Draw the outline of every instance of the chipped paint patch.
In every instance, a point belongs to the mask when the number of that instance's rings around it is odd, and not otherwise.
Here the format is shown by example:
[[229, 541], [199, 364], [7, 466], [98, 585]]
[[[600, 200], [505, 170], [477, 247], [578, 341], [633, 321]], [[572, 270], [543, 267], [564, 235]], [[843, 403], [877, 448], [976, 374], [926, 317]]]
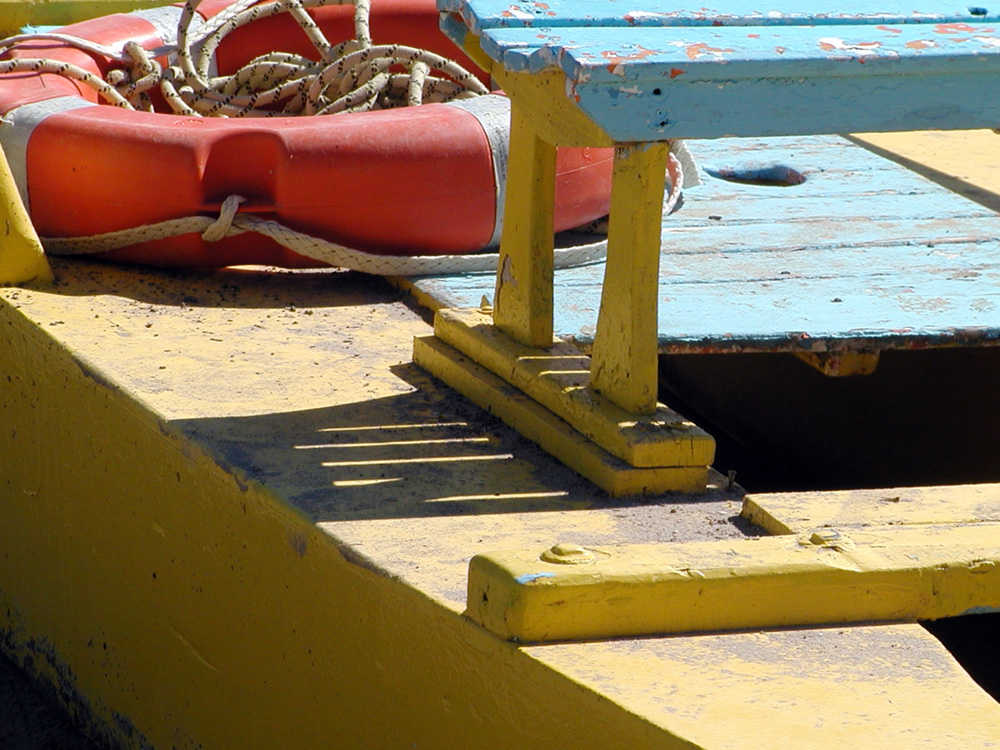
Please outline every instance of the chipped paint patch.
[[616, 51], [602, 51], [601, 55], [607, 62], [607, 69], [613, 74], [625, 78], [625, 64], [644, 60], [649, 57], [657, 54], [657, 51], [645, 48], [640, 45], [636, 45], [637, 51], [630, 54], [621, 54]]
[[550, 578], [556, 577], [555, 573], [549, 572], [540, 572], [538, 573], [525, 574], [517, 576], [514, 580], [520, 585], [524, 585], [539, 579]]
[[879, 51], [882, 46], [882, 42], [866, 42], [849, 44], [840, 38], [834, 37], [825, 37], [818, 40], [818, 46], [823, 50], [829, 52], [846, 52], [860, 57], [873, 56], [878, 55]]
[[734, 52], [733, 48], [718, 48], [709, 46], [707, 43], [703, 42], [687, 45], [686, 44], [685, 53], [688, 58], [693, 61], [698, 59], [703, 56], [711, 55], [718, 59], [720, 59], [726, 55]]
[[946, 24], [936, 24], [934, 28], [936, 33], [945, 34], [970, 33], [978, 32], [983, 33], [992, 33], [996, 30], [992, 28], [982, 28], [963, 23], [948, 23]]

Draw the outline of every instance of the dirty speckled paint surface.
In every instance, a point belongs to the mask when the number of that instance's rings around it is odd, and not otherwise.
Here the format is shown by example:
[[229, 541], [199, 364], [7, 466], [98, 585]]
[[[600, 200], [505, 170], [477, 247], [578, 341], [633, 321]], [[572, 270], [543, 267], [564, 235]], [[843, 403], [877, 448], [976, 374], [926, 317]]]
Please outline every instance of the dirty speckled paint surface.
[[[494, 641], [459, 617], [469, 556], [492, 547], [741, 537], [734, 496], [718, 490], [704, 497], [612, 502], [409, 366], [410, 337], [430, 327], [385, 286], [347, 273], [167, 273], [59, 260], [56, 285], [45, 290], [1, 289], [6, 333], [30, 320], [34, 337], [78, 364], [38, 375], [56, 391], [68, 381], [103, 398], [66, 404], [108, 421], [106, 403], [128, 402], [127, 414], [147, 415], [122, 446], [119, 430], [79, 442], [63, 426], [30, 453], [36, 467], [54, 440], [72, 473], [54, 472], [51, 480], [94, 488], [84, 503], [64, 486], [28, 486], [24, 468], [1, 473], [19, 484], [1, 498], [10, 504], [43, 503], [51, 519], [23, 540], [23, 564], [47, 586], [18, 592], [44, 612], [70, 606], [76, 618], [54, 618], [49, 639], [68, 668], [92, 681], [79, 689], [133, 723], [138, 736], [169, 738], [173, 729], [206, 746], [224, 746], [217, 733], [271, 732], [369, 747], [402, 746], [404, 734], [429, 746], [496, 747], [498, 726], [522, 732], [519, 747], [570, 735], [595, 715], [629, 747], [675, 747], [688, 740], [706, 747], [761, 747], [748, 722], [814, 737], [820, 720], [851, 723], [854, 735], [907, 740], [915, 714], [935, 725], [910, 745], [973, 747], [990, 702], [918, 626], [847, 632], [864, 662], [840, 661], [845, 640], [825, 630], [719, 639], [639, 639], [524, 649]], [[808, 638], [811, 659], [854, 674], [866, 690], [829, 692], [823, 669], [786, 682], [795, 638]], [[945, 667], [931, 675], [940, 693], [910, 690], [914, 676], [882, 671], [883, 647], [924, 659], [927, 650]], [[454, 437], [475, 439], [404, 447], [392, 426], [429, 424], [465, 422]], [[161, 674], [181, 675], [147, 714], [133, 692], [136, 679], [145, 687]], [[110, 670], [87, 644], [96, 631], [113, 626]], [[30, 563], [56, 554], [105, 566], [65, 565], [49, 583], [50, 567]], [[129, 607], [130, 619], [101, 620], [109, 600]], [[452, 457], [503, 455], [503, 459], [439, 462], [446, 449]], [[193, 708], [184, 702], [192, 690], [214, 700]], [[129, 492], [103, 492], [127, 473]], [[29, 393], [30, 379], [18, 369], [15, 381]], [[757, 696], [734, 711], [732, 696]], [[329, 466], [353, 452], [359, 463]], [[60, 414], [58, 399], [43, 413]], [[380, 721], [356, 721], [376, 711]]]

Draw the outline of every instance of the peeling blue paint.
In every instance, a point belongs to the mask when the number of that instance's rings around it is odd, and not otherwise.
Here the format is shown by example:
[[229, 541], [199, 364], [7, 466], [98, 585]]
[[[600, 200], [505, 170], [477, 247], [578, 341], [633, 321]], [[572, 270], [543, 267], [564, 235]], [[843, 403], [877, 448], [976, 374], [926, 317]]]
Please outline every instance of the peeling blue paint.
[[527, 584], [539, 579], [548, 578], [554, 578], [556, 574], [551, 572], [539, 572], [541, 573], [525, 574], [515, 577], [515, 582], [521, 585]]
[[1000, 613], [1000, 607], [976, 606], [962, 612], [959, 616], [985, 614], [993, 614]]
[[[658, 324], [659, 350], [664, 353], [783, 351], [826, 352], [961, 345], [1000, 345], [1000, 215], [841, 138], [824, 136], [774, 139], [732, 139], [687, 143], [703, 170], [703, 185], [685, 190], [682, 206], [663, 221], [663, 249], [660, 266]], [[597, 263], [555, 272], [555, 333], [587, 350], [593, 342], [605, 265]], [[489, 275], [419, 279], [416, 286], [446, 306], [474, 307], [493, 290]], [[765, 176], [799, 175], [801, 182], [780, 187], [722, 179], [730, 173]]]

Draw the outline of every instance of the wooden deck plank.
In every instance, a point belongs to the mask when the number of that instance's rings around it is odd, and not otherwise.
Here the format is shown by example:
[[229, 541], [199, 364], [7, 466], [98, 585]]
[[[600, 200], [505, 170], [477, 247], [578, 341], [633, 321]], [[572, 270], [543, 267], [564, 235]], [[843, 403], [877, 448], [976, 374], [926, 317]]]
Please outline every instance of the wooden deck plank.
[[992, 21], [1000, 18], [1000, 13], [986, 8], [975, 8], [961, 3], [937, 2], [933, 6], [923, 5], [919, 11], [907, 0], [888, 0], [875, 6], [864, 0], [841, 0], [835, 4], [823, 4], [821, 11], [789, 0], [774, 0], [765, 7], [755, 0], [737, 0], [725, 3], [725, 10], [696, 5], [676, 5], [667, 10], [656, 0], [548, 0], [544, 3], [533, 0], [502, 0], [488, 5], [479, 1], [473, 10], [457, 0], [439, 0], [438, 7], [443, 11], [451, 13], [463, 11], [469, 27], [477, 34], [484, 29], [503, 27], [619, 26], [730, 25], [853, 24], [880, 24], [913, 22], [936, 23], [971, 21]]
[[[800, 139], [730, 140], [689, 144], [704, 168], [703, 185], [685, 191], [683, 207], [664, 220], [660, 278], [658, 336], [660, 351], [818, 350], [852, 348], [900, 348], [961, 343], [991, 343], [1000, 336], [1000, 216], [908, 170], [833, 136]], [[555, 334], [586, 349], [594, 339], [604, 263], [556, 271]], [[481, 276], [420, 279], [415, 286], [443, 306], [473, 307], [492, 292], [492, 278]], [[802, 185], [779, 187], [737, 183], [711, 176], [727, 168], [751, 170], [754, 165], [787, 165], [806, 176]]]
[[499, 28], [483, 30], [478, 45], [508, 73], [558, 71], [566, 76], [566, 95], [615, 141], [784, 135], [993, 127], [1000, 119], [1000, 101], [980, 95], [984, 85], [1000, 71], [1000, 37], [995, 24], [902, 24], [892, 25], [798, 26], [738, 27], [609, 27]]

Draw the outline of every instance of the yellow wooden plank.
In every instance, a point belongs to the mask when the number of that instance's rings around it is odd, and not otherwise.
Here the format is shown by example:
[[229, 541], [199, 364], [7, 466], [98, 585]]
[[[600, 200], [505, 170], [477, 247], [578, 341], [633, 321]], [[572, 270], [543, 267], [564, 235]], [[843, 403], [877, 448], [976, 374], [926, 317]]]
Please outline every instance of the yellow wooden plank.
[[824, 528], [809, 535], [771, 537], [738, 541], [588, 548], [566, 543], [547, 550], [512, 550], [477, 555], [470, 564], [467, 614], [506, 639], [531, 642], [635, 636], [660, 633], [756, 629], [855, 622], [928, 620], [976, 611], [1000, 611], [1000, 523], [962, 526], [882, 528], [844, 532]]
[[693, 747], [720, 750], [755, 750], [805, 747], [860, 750], [944, 750], [982, 750], [996, 746], [1000, 721], [1000, 704], [976, 685], [932, 635], [918, 625], [878, 625], [633, 639], [578, 643], [549, 643], [524, 648], [530, 655], [616, 701], [626, 701], [629, 709], [675, 728]]
[[516, 99], [511, 101], [511, 122], [507, 190], [494, 302], [494, 318], [497, 326], [521, 343], [538, 347], [550, 346], [553, 337], [554, 205], [556, 148], [539, 138], [525, 118], [523, 105]]
[[708, 465], [635, 468], [609, 454], [535, 401], [487, 370], [434, 337], [415, 337], [414, 344], [414, 361], [429, 372], [539, 445], [549, 453], [611, 495], [620, 496], [657, 494], [669, 491], [704, 493], [707, 481]]
[[616, 148], [612, 187], [607, 259], [599, 314], [592, 355], [591, 385], [611, 401], [631, 414], [651, 414], [657, 409], [658, 369], [657, 307], [661, 242], [661, 219], [669, 144], [655, 143]]
[[30, 220], [15, 183], [5, 155], [0, 149], [0, 218], [3, 222], [4, 230], [3, 237], [0, 241], [0, 284], [19, 284], [35, 281], [44, 283], [52, 281], [52, 272], [46, 259], [39, 239]]
[[949, 189], [979, 202], [995, 210], [1000, 210], [1000, 162], [992, 156], [1000, 147], [1000, 138], [991, 130], [969, 131], [927, 131], [904, 133], [869, 133], [850, 136], [855, 142], [922, 174]]
[[741, 515], [773, 534], [793, 534], [824, 526], [851, 527], [941, 524], [966, 524], [980, 522], [1000, 522], [1000, 483], [950, 486], [890, 488], [886, 489], [756, 494], [745, 496]]
[[489, 325], [489, 317], [480, 311], [447, 309], [438, 312], [435, 319], [435, 333], [444, 341], [520, 390], [608, 452], [635, 467], [708, 466], [714, 458], [714, 439], [702, 429], [661, 403], [652, 415], [632, 415], [588, 388], [590, 359], [568, 344], [558, 342], [543, 350], [521, 345]]
[[13, 34], [26, 25], [66, 25], [87, 19], [111, 14], [164, 5], [163, 0], [0, 0], [0, 33], [7, 35]]

